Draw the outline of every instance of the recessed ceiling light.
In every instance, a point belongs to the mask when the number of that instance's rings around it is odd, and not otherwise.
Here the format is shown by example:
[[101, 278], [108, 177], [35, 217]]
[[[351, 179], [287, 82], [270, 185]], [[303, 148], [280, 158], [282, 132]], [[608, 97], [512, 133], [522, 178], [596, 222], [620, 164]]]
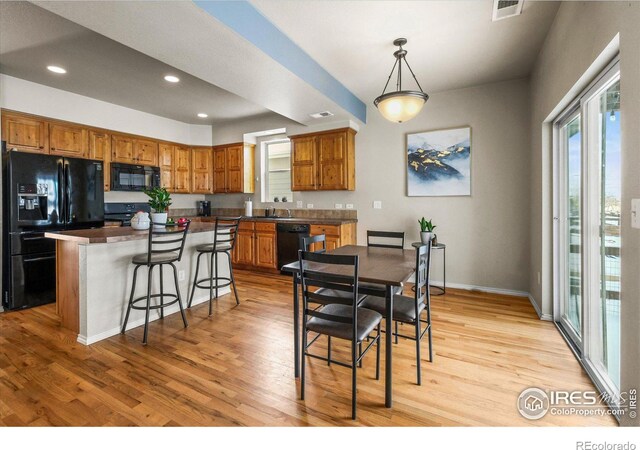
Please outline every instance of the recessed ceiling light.
[[205, 113], [198, 113], [197, 116], [201, 118], [206, 118], [209, 116]]
[[176, 83], [180, 81], [181, 80], [177, 77], [172, 75], [167, 75], [163, 78], [167, 81], [172, 83]]
[[57, 66], [49, 65], [51, 66], [47, 66], [47, 69], [52, 72], [60, 74], [65, 74], [67, 71], [65, 69], [58, 66]]

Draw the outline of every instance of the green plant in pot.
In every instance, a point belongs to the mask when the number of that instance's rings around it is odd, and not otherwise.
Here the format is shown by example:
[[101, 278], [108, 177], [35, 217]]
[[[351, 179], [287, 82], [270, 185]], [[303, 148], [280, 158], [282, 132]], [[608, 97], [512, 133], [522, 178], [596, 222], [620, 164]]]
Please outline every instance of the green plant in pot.
[[167, 221], [169, 206], [172, 204], [170, 195], [166, 188], [156, 187], [152, 189], [143, 191], [149, 198], [148, 203], [154, 212], [150, 214], [153, 222], [155, 227], [164, 227]]
[[420, 231], [421, 243], [426, 244], [435, 239], [436, 235], [433, 231], [437, 226], [432, 223], [432, 219], [427, 221], [423, 216], [418, 222], [420, 225], [421, 233]]

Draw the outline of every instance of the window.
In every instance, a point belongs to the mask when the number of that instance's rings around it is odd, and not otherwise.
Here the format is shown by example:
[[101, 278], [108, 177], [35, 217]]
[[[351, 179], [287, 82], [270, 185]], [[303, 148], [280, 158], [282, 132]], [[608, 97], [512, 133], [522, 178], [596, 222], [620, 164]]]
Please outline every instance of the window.
[[287, 139], [263, 142], [262, 147], [262, 160], [263, 174], [262, 197], [262, 202], [292, 202], [293, 196], [291, 189], [291, 142]]

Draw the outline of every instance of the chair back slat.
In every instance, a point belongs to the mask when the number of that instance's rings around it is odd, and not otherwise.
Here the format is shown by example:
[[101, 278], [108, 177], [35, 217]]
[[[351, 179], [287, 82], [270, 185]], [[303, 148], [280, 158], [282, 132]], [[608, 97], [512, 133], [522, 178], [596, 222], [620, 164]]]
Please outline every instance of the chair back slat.
[[415, 296], [416, 304], [422, 303], [429, 294], [430, 269], [431, 241], [430, 243], [421, 245], [416, 248], [416, 275]]
[[302, 236], [300, 239], [301, 244], [300, 245], [300, 249], [304, 251], [310, 251], [311, 245], [316, 244], [322, 244], [320, 248], [315, 250], [316, 253], [322, 253], [326, 252], [326, 237], [324, 233], [320, 235], [310, 236]]
[[373, 247], [388, 248], [403, 249], [404, 247], [405, 232], [385, 231], [367, 230], [367, 247]]
[[166, 223], [151, 222], [149, 227], [147, 253], [147, 265], [149, 265], [153, 254], [161, 254], [178, 253], [177, 260], [180, 260], [183, 252], [187, 234], [190, 226], [191, 221], [187, 221], [185, 225], [176, 227], [172, 226], [167, 227]]
[[229, 245], [231, 251], [235, 246], [236, 240], [241, 219], [241, 217], [216, 217], [214, 235], [214, 240], [213, 244], [215, 249], [220, 245]]

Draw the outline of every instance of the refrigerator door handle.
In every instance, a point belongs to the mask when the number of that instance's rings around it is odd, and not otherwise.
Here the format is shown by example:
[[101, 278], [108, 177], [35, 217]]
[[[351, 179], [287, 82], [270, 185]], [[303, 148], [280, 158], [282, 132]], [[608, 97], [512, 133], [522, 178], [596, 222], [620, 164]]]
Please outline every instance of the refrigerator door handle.
[[69, 224], [71, 220], [71, 216], [70, 193], [70, 182], [69, 165], [67, 161], [65, 161], [64, 166], [64, 177], [65, 191], [64, 202], [66, 206], [66, 210], [65, 223]]
[[66, 221], [66, 216], [67, 212], [66, 209], [66, 205], [65, 192], [66, 192], [63, 161], [59, 161], [58, 164], [58, 211], [59, 209], [58, 218], [58, 222], [64, 224]]

